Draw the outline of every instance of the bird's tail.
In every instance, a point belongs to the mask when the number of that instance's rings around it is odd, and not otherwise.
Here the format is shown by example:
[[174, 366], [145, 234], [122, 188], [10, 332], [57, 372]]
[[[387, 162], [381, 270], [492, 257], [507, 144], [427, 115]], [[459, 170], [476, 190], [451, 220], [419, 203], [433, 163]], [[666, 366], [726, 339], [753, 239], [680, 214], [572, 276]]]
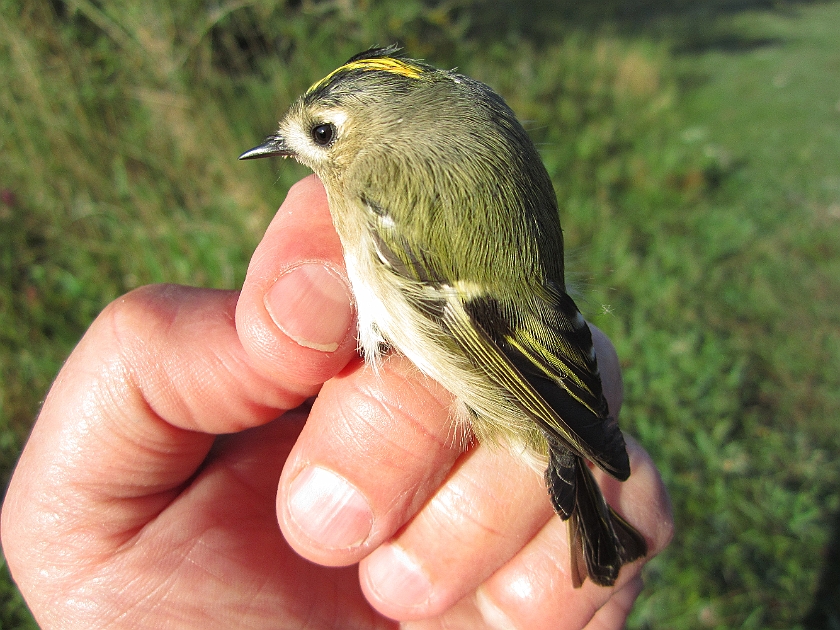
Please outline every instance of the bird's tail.
[[[574, 588], [580, 587], [587, 576], [595, 583], [604, 586], [613, 586], [622, 566], [647, 555], [647, 545], [643, 536], [607, 504], [594, 477], [583, 459], [569, 453], [556, 457], [553, 449], [546, 475], [555, 510], [568, 524], [570, 545], [571, 573]], [[571, 488], [575, 499], [573, 504], [568, 500]], [[574, 484], [568, 483], [573, 475]]]

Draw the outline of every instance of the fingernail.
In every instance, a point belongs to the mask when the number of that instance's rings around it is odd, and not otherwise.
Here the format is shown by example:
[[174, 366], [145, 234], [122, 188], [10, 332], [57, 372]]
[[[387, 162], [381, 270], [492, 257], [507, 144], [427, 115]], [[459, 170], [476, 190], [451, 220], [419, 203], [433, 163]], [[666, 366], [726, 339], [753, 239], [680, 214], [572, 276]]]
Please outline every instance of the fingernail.
[[425, 604], [431, 598], [432, 588], [430, 580], [425, 574], [419, 564], [400, 547], [393, 543], [382, 546], [369, 556], [366, 569], [371, 587], [381, 600], [393, 603], [402, 607], [416, 607]]
[[511, 620], [488, 595], [482, 587], [479, 587], [476, 592], [475, 601], [479, 612], [484, 620], [486, 627], [495, 630], [516, 630], [516, 626]]
[[316, 466], [308, 466], [290, 483], [290, 496], [288, 505], [290, 516], [300, 530], [304, 532], [312, 541], [326, 549], [347, 549], [359, 546], [366, 540], [370, 533], [373, 521], [373, 514], [367, 501], [360, 492], [340, 476], [326, 469]]
[[336, 274], [320, 263], [305, 263], [291, 269], [282, 275], [266, 293], [264, 303], [272, 320], [285, 334], [302, 346], [326, 352], [335, 351], [346, 336], [352, 322], [351, 296], [348, 287]]

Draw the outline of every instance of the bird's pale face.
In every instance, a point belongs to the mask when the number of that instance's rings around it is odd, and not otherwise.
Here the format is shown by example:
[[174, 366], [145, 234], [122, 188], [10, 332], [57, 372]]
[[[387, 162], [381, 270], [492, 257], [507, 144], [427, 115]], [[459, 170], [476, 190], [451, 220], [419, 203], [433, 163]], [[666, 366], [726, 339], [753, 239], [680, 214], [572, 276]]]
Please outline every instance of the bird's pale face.
[[288, 113], [280, 123], [278, 133], [284, 140], [286, 146], [293, 157], [316, 173], [323, 179], [331, 179], [344, 164], [342, 157], [347, 155], [348, 142], [352, 136], [350, 118], [346, 110], [335, 106], [327, 107], [316, 104], [306, 106], [298, 102]]

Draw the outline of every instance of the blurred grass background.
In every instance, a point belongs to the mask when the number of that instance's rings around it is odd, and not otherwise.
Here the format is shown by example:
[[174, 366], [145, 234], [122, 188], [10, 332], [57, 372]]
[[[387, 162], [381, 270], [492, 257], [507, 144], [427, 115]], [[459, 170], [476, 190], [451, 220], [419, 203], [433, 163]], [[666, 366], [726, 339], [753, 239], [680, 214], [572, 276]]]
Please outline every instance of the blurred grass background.
[[[653, 455], [672, 494], [678, 531], [671, 548], [646, 568], [647, 587], [630, 618], [630, 628], [840, 628], [838, 415], [840, 405], [840, 4], [749, 0], [601, 1], [427, 0], [300, 0], [277, 3], [255, 0], [117, 2], [0, 0], [0, 383], [0, 473], [4, 486], [52, 377], [93, 318], [112, 299], [140, 284], [163, 281], [229, 288], [241, 285], [250, 254], [289, 185], [306, 172], [286, 161], [237, 163], [237, 155], [265, 137], [293, 98], [352, 54], [373, 44], [403, 43], [410, 54], [488, 81], [506, 97], [540, 147], [556, 188], [584, 313], [612, 336], [624, 363], [626, 402], [621, 421]], [[4, 566], [0, 582], [0, 628], [35, 628]]]

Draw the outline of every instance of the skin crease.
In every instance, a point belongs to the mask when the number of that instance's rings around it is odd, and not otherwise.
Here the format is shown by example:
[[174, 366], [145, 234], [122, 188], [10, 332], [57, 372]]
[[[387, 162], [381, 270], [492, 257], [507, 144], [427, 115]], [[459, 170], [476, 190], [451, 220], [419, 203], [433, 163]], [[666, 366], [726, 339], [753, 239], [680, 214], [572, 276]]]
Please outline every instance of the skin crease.
[[[501, 450], [478, 444], [462, 453], [447, 421], [449, 395], [398, 357], [390, 358], [378, 378], [355, 355], [354, 326], [341, 255], [320, 182], [312, 176], [294, 186], [254, 255], [242, 292], [163, 286], [144, 287], [117, 300], [103, 311], [69, 358], [48, 395], [8, 489], [2, 513], [2, 545], [11, 572], [42, 628], [398, 628], [397, 618], [405, 628], [620, 628], [641, 587], [641, 560], [623, 568], [615, 588], [570, 587], [565, 525], [552, 514], [541, 476]], [[650, 458], [633, 439], [627, 439], [633, 474], [623, 485], [596, 472], [607, 499], [645, 535], [653, 556], [671, 541], [673, 523], [666, 491]], [[301, 484], [315, 478], [359, 492], [321, 519]], [[611, 409], [620, 408], [621, 379], [613, 348], [601, 332], [593, 330]], [[330, 295], [307, 292], [296, 311], [266, 297], [277, 287], [300, 299], [299, 279], [311, 277], [314, 287], [331, 287]], [[301, 506], [309, 505], [313, 520], [301, 520]], [[344, 538], [343, 546], [322, 544]]]

